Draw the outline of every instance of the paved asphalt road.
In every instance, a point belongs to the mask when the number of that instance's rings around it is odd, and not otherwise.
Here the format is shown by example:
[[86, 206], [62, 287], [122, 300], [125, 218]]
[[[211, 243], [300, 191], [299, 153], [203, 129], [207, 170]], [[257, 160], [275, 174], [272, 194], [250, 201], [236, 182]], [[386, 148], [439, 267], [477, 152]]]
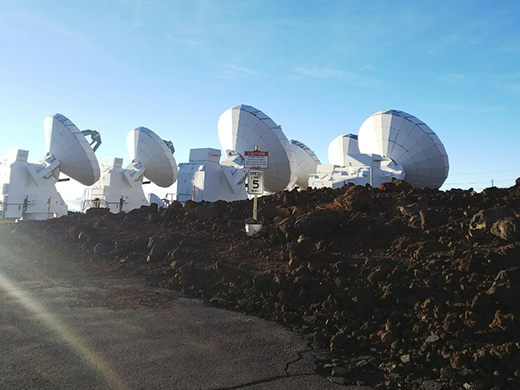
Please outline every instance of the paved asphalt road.
[[255, 389], [303, 390], [308, 389], [346, 389], [314, 373], [314, 354], [301, 338], [277, 325], [251, 316], [207, 307], [198, 301], [184, 298], [168, 290], [149, 288], [138, 278], [122, 275], [99, 264], [67, 259], [66, 253], [62, 258], [53, 258], [40, 254], [22, 255], [0, 245], [0, 389]]

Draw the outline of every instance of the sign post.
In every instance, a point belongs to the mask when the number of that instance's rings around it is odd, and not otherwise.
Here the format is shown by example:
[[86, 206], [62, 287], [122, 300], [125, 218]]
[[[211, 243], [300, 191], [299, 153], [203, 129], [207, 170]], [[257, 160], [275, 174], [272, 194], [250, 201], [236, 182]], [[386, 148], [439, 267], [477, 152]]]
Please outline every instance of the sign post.
[[248, 193], [254, 195], [253, 210], [253, 217], [254, 221], [257, 221], [257, 194], [263, 194], [263, 171], [259, 170], [250, 170], [248, 173]]
[[253, 219], [256, 223], [258, 219], [257, 210], [257, 195], [262, 195], [264, 191], [263, 180], [263, 173], [262, 169], [268, 169], [268, 151], [259, 151], [257, 146], [254, 151], [245, 151], [244, 156], [244, 167], [251, 170], [248, 171], [248, 186], [247, 190], [249, 194], [254, 195], [253, 202]]

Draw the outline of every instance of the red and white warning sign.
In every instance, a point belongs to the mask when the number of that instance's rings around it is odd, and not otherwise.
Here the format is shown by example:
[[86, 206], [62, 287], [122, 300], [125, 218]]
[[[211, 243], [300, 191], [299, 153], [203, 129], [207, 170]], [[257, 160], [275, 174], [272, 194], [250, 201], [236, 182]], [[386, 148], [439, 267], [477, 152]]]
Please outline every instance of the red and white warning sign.
[[251, 169], [268, 169], [268, 151], [244, 151], [244, 168]]

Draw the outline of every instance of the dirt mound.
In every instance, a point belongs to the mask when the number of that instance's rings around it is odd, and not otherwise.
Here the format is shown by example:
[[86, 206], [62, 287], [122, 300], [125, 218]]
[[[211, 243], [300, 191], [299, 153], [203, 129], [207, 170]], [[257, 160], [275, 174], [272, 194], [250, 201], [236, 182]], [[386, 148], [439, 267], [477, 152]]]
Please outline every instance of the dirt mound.
[[335, 190], [328, 189], [282, 192], [259, 199], [259, 215], [264, 229], [257, 236], [249, 237], [244, 234], [244, 222], [252, 213], [252, 201], [173, 204], [167, 209], [142, 208], [126, 214], [111, 214], [101, 209], [43, 222], [25, 222], [10, 227], [0, 235], [11, 244], [26, 245], [30, 243], [74, 257], [81, 255], [141, 274], [160, 286], [180, 289], [187, 294], [204, 299], [211, 304], [272, 319], [302, 333], [313, 345], [327, 348], [332, 355], [321, 362], [321, 372], [335, 381], [381, 388], [438, 389], [520, 389], [520, 186], [504, 189], [490, 188], [478, 193], [471, 190], [442, 191], [412, 188], [404, 182], [395, 181], [377, 188], [350, 186]]

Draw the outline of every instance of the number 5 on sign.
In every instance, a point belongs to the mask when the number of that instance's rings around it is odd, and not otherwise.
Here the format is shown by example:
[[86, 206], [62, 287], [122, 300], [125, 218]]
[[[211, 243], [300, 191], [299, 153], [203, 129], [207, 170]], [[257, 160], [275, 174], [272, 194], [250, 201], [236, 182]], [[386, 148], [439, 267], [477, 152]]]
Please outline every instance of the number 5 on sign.
[[254, 171], [250, 170], [248, 173], [248, 193], [250, 194], [259, 195], [263, 194], [264, 190], [263, 181], [263, 172], [261, 171]]

